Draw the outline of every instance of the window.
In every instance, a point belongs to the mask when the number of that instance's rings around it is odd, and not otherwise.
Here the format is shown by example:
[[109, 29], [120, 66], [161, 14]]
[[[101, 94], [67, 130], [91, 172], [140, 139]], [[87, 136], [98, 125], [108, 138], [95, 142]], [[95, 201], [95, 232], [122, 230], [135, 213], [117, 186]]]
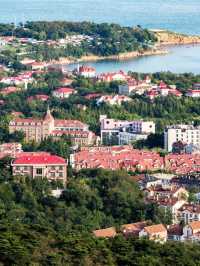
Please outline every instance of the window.
[[63, 173], [59, 173], [59, 177], [63, 177]]
[[42, 175], [42, 168], [37, 168], [36, 171], [37, 176], [38, 175]]
[[59, 170], [63, 170], [63, 166], [59, 166]]

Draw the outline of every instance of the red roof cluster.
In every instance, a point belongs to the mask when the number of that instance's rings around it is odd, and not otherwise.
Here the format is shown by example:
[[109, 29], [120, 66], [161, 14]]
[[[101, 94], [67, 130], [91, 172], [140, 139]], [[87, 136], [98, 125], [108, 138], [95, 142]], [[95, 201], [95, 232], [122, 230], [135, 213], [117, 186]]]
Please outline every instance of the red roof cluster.
[[135, 171], [135, 170], [142, 171], [148, 170], [152, 171], [159, 170], [163, 169], [174, 173], [179, 174], [191, 173], [199, 171], [200, 173], [200, 155], [198, 154], [190, 155], [192, 154], [171, 154], [161, 157], [158, 153], [150, 151], [138, 150], [134, 149], [130, 146], [114, 146], [112, 147], [97, 147], [83, 148], [81, 151], [74, 154], [74, 167], [78, 170], [82, 168], [100, 168], [116, 170], [119, 169], [123, 169]]
[[75, 92], [75, 90], [71, 88], [67, 87], [61, 87], [55, 90], [55, 92], [59, 93], [70, 94]]

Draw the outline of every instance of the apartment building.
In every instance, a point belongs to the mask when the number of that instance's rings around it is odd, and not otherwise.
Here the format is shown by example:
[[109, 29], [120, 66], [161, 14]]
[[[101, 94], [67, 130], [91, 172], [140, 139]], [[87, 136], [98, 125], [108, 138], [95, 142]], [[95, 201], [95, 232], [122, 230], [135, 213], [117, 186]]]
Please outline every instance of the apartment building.
[[23, 153], [19, 156], [11, 163], [13, 175], [16, 176], [16, 175], [23, 176], [29, 176], [34, 179], [34, 178], [38, 177], [42, 178], [46, 178], [51, 181], [60, 181], [64, 183], [65, 185], [67, 178], [67, 162], [64, 158], [54, 155], [52, 155], [48, 153], [44, 153], [38, 152], [40, 153], [27, 153], [23, 154]]
[[101, 115], [100, 117], [101, 137], [101, 142], [104, 144], [108, 144], [109, 141], [114, 142], [114, 144], [125, 145], [135, 140], [144, 139], [146, 139], [150, 133], [155, 133], [155, 123], [152, 121], [141, 121], [143, 120], [135, 121], [124, 121], [120, 120], [110, 119], [105, 115]]
[[186, 144], [190, 144], [199, 145], [200, 143], [200, 128], [199, 126], [195, 127], [192, 125], [187, 125], [182, 124], [178, 125], [169, 126], [165, 129], [164, 134], [164, 143], [165, 149], [169, 152], [171, 152], [173, 148], [173, 144], [179, 141], [180, 141]]

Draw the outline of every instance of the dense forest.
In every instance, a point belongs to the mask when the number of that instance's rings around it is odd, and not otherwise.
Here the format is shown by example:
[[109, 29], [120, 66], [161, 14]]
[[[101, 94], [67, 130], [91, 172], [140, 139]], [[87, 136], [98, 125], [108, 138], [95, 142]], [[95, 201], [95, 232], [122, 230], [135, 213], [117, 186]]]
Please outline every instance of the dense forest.
[[126, 239], [120, 235], [113, 239], [97, 239], [92, 235], [92, 230], [115, 225], [118, 229], [121, 224], [147, 219], [156, 222], [171, 222], [156, 206], [151, 204], [145, 205], [142, 194], [135, 183], [127, 173], [118, 171], [114, 172], [102, 170], [85, 170], [69, 177], [67, 188], [63, 192], [59, 199], [51, 196], [51, 190], [58, 187], [62, 188], [61, 184], [50, 183], [46, 180], [24, 178], [19, 176], [12, 178], [9, 167], [9, 157], [0, 162], [0, 261], [1, 265], [100, 265], [153, 265], [185, 265], [198, 265], [199, 259], [199, 245], [169, 243], [161, 245], [145, 240], [140, 240], [132, 238]]
[[67, 37], [67, 35], [78, 34], [86, 35], [92, 37], [90, 42], [83, 40], [80, 45], [77, 46], [70, 44], [63, 48], [54, 47], [44, 44], [31, 46], [30, 51], [32, 53], [38, 58], [48, 60], [53, 59], [57, 59], [60, 57], [66, 57], [71, 56], [76, 57], [80, 57], [84, 55], [91, 54], [102, 56], [115, 55], [120, 53], [133, 51], [141, 49], [146, 49], [153, 45], [156, 40], [154, 34], [145, 29], [143, 29], [139, 26], [134, 28], [121, 26], [116, 24], [106, 24], [108, 23], [97, 24], [89, 22], [27, 22], [24, 27], [20, 25], [16, 27], [14, 25], [6, 24], [0, 24], [0, 36], [8, 36], [13, 35], [22, 38], [33, 38], [39, 40], [56, 40]]

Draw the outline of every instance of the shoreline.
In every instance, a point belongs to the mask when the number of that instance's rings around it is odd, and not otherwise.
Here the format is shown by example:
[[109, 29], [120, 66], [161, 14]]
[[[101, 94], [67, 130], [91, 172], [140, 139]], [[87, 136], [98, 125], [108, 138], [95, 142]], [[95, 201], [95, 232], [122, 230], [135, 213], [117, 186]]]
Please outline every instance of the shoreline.
[[169, 52], [167, 48], [167, 47], [172, 46], [196, 45], [200, 44], [200, 36], [192, 35], [187, 35], [174, 32], [172, 32], [165, 30], [149, 30], [154, 33], [158, 40], [155, 44], [153, 48], [148, 50], [142, 51], [136, 51], [121, 53], [117, 55], [104, 56], [88, 55], [83, 56], [80, 58], [60, 58], [60, 60], [54, 60], [50, 62], [50, 65], [66, 65], [79, 63], [83, 63], [100, 61], [113, 60], [120, 61], [129, 60], [145, 56], [164, 55], [168, 54]]
[[91, 55], [87, 55], [80, 58], [60, 58], [60, 60], [50, 62], [50, 64], [55, 64], [66, 65], [80, 63], [92, 62], [101, 61], [112, 60], [121, 61], [128, 60], [145, 56], [161, 55], [165, 55], [169, 53], [169, 51], [165, 49], [162, 48], [165, 48], [161, 46], [153, 49], [140, 52], [140, 51], [127, 52], [118, 54], [119, 55], [101, 56]]

